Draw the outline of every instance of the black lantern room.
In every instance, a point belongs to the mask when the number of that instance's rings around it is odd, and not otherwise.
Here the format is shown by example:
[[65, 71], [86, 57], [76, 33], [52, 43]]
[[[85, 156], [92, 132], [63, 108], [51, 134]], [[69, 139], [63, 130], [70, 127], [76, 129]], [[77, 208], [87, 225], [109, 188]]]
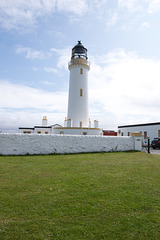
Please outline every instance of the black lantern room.
[[75, 58], [83, 58], [87, 60], [88, 59], [87, 54], [87, 49], [82, 45], [81, 41], [78, 41], [78, 43], [72, 50], [72, 59]]

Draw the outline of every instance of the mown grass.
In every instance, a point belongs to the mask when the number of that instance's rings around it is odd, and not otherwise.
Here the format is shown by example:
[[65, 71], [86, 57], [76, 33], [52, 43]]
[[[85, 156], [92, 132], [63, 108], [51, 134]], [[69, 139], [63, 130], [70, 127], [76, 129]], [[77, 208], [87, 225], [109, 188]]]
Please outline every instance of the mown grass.
[[137, 240], [141, 239], [146, 240], [160, 240], [160, 156], [143, 153], [96, 153], [94, 154], [60, 155], [36, 156], [0, 156], [0, 239], [34, 240], [38, 239], [75, 240], [100, 240], [104, 239], [111, 240], [117, 239], [130, 240]]

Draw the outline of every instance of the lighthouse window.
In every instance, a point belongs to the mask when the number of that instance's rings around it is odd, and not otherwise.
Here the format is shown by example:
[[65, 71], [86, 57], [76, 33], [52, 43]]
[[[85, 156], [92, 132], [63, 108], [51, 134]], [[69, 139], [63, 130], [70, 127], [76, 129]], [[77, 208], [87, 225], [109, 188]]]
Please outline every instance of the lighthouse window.
[[80, 68], [80, 74], [83, 74], [83, 68]]
[[79, 122], [80, 128], [82, 128], [82, 121]]
[[80, 89], [80, 96], [83, 96], [83, 89]]

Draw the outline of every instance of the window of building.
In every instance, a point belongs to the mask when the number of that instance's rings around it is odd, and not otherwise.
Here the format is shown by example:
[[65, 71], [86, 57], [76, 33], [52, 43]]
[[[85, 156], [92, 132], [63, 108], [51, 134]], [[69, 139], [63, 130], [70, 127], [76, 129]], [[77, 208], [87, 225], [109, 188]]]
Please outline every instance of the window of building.
[[121, 136], [124, 136], [124, 134], [125, 133], [121, 132]]
[[128, 132], [128, 136], [130, 136], [130, 132]]
[[60, 131], [60, 134], [64, 134], [64, 131]]
[[80, 74], [83, 74], [83, 68], [80, 68]]
[[158, 130], [158, 137], [160, 137], [160, 130]]
[[80, 96], [83, 96], [83, 89], [80, 89]]
[[23, 131], [23, 134], [31, 134], [31, 131]]
[[82, 121], [79, 122], [80, 128], [82, 128]]
[[144, 139], [148, 138], [147, 137], [147, 131], [144, 131]]
[[86, 135], [87, 135], [87, 132], [84, 132], [81, 134]]
[[41, 134], [41, 131], [37, 131], [37, 134]]
[[48, 131], [45, 131], [45, 134], [48, 134]]

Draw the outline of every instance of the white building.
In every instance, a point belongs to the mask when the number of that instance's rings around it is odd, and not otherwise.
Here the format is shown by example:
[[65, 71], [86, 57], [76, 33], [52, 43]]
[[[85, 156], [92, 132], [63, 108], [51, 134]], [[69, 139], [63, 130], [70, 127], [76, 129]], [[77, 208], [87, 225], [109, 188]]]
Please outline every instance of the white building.
[[23, 127], [19, 127], [19, 131], [20, 133], [29, 134], [53, 134], [54, 132], [54, 128], [55, 128], [59, 127], [58, 128], [62, 127], [61, 125], [57, 124], [52, 125], [48, 126], [48, 123], [47, 116], [44, 116], [42, 120], [42, 125], [40, 126], [34, 126], [33, 128]]
[[47, 126], [47, 117], [44, 117], [42, 121], [42, 126], [31, 128], [30, 129], [26, 128], [19, 128], [20, 132], [27, 133], [39, 133], [48, 134], [46, 133], [55, 134], [60, 134], [83, 135], [102, 135], [102, 129], [98, 127], [99, 122], [96, 120], [94, 120], [94, 125], [95, 126], [91, 127], [91, 122], [88, 115], [88, 73], [90, 69], [90, 64], [88, 61], [87, 53], [87, 49], [81, 44], [81, 41], [78, 41], [78, 43], [72, 50], [72, 54], [71, 59], [68, 66], [70, 73], [69, 89], [68, 104], [68, 110], [67, 117], [64, 122], [64, 127], [59, 125]]
[[154, 122], [156, 123], [152, 123], [140, 124], [132, 125], [118, 126], [118, 134], [122, 136], [130, 136], [132, 132], [133, 133], [138, 132], [142, 134], [143, 138], [146, 139], [149, 137], [151, 141], [156, 137], [160, 137], [160, 122]]

